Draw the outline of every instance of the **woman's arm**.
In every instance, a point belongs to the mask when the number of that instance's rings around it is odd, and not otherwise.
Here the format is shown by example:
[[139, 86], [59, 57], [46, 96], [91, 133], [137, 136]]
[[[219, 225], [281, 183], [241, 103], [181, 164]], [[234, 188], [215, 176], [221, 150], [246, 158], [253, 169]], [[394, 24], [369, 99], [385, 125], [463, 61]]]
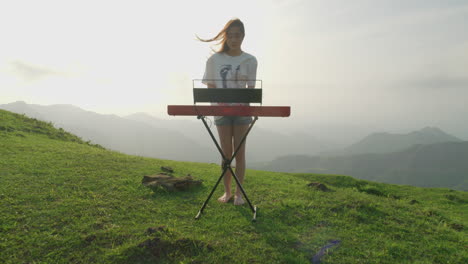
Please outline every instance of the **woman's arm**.
[[210, 84], [212, 83], [208, 84], [207, 83], [207, 88], [216, 88], [215, 84]]

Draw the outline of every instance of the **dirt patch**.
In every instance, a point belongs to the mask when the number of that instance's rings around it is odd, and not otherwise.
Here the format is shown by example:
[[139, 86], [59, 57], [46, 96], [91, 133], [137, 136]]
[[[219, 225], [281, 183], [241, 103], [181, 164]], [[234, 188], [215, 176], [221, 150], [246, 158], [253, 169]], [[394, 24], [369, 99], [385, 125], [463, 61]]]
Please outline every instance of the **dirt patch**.
[[210, 244], [200, 240], [184, 237], [165, 226], [162, 225], [148, 228], [144, 232], [145, 236], [147, 239], [133, 246], [126, 249], [123, 254], [112, 259], [112, 263], [118, 264], [137, 263], [186, 263], [187, 259], [190, 259], [190, 263], [203, 263], [197, 257], [214, 250], [214, 249]]
[[169, 240], [159, 236], [155, 236], [154, 238], [148, 239], [139, 244], [138, 247], [143, 249], [158, 259], [162, 258], [169, 259], [174, 259], [178, 257], [191, 257], [199, 255], [202, 251], [211, 251], [213, 250], [212, 246], [202, 241], [186, 238], [181, 238], [174, 241]]

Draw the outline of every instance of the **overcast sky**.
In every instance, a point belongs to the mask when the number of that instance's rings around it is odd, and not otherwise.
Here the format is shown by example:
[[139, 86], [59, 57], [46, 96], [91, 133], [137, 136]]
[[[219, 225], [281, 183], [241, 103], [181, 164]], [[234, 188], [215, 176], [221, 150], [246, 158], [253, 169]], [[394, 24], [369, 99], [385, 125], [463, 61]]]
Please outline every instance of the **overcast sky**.
[[291, 105], [293, 115], [287, 119], [265, 119], [264, 125], [271, 128], [308, 130], [313, 134], [340, 134], [358, 127], [362, 130], [404, 133], [427, 126], [435, 126], [468, 141], [468, 1], [442, 0], [367, 0], [227, 1], [101, 1], [97, 0], [89, 1], [24, 1], [19, 0], [0, 2], [0, 104], [22, 100], [32, 104], [72, 104], [87, 110], [108, 114], [126, 115], [137, 112], [146, 112], [169, 120], [165, 112], [167, 104], [192, 104], [192, 79], [202, 78], [206, 59], [210, 54], [211, 44], [195, 41], [195, 33], [205, 39], [215, 35], [230, 18], [237, 17], [244, 21], [246, 29], [243, 50], [256, 56], [259, 63], [257, 78], [263, 80], [264, 105]]

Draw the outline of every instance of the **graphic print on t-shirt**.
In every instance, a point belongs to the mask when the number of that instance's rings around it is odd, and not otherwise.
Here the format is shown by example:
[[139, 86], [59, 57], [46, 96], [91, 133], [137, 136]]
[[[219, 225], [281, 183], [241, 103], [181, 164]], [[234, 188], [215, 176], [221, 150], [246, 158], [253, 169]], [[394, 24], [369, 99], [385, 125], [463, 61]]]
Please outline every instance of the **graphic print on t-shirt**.
[[[232, 65], [222, 65], [221, 68], [220, 73], [222, 80], [222, 88], [240, 88], [238, 87], [237, 86], [237, 79], [238, 73], [240, 69], [240, 65], [239, 64], [236, 68], [236, 71], [234, 75], [235, 78], [233, 78], [232, 67]], [[228, 81], [232, 81], [233, 82], [232, 85], [228, 85]]]

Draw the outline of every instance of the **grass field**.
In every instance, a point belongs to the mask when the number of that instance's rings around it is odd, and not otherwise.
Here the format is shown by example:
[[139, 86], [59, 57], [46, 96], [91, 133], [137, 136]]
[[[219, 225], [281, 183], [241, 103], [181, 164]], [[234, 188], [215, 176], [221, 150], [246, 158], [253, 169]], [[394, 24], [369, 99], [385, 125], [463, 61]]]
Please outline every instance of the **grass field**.
[[[466, 226], [468, 222], [468, 193], [446, 189], [413, 187], [385, 184], [353, 179], [347, 176], [278, 173], [248, 170], [244, 186], [251, 200], [258, 208], [257, 222], [251, 222], [252, 213], [247, 205], [219, 204], [215, 199], [223, 194], [221, 185], [199, 221], [193, 219], [220, 174], [219, 165], [212, 164], [181, 162], [133, 156], [107, 150], [54, 127], [50, 124], [0, 110], [0, 263], [312, 263], [315, 255], [331, 241], [337, 242], [324, 253], [319, 263], [468, 263], [468, 243]], [[183, 192], [170, 192], [160, 189], [154, 191], [141, 185], [142, 176], [161, 172], [161, 166], [172, 166], [175, 176], [191, 175], [204, 181], [202, 186]], [[324, 183], [332, 191], [324, 192], [306, 185], [312, 182]]]

